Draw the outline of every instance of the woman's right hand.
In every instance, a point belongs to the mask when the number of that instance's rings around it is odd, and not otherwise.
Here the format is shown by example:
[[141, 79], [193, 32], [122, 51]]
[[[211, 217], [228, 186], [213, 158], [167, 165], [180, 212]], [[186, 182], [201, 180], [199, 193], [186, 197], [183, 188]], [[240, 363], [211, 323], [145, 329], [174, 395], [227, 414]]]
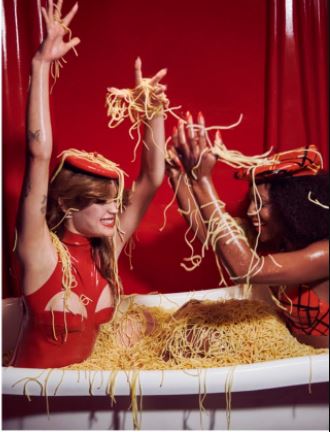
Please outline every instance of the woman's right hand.
[[55, 6], [52, 0], [48, 0], [48, 5], [47, 10], [43, 6], [41, 9], [46, 26], [46, 36], [34, 57], [35, 60], [42, 61], [50, 63], [62, 57], [71, 49], [80, 43], [80, 39], [76, 37], [72, 38], [68, 42], [64, 41], [64, 37], [68, 32], [68, 27], [78, 10], [78, 3], [75, 4], [66, 16], [62, 20], [61, 15], [63, 0], [59, 0]]

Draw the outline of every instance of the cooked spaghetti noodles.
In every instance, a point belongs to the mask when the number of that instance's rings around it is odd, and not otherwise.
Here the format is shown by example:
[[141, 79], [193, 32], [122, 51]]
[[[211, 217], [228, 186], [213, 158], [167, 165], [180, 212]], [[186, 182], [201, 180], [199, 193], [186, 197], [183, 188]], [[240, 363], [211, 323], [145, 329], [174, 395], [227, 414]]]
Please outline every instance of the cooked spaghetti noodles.
[[[142, 338], [133, 346], [123, 346], [119, 344], [116, 335], [120, 328], [122, 316], [118, 316], [113, 322], [102, 326], [101, 330], [92, 355], [83, 363], [71, 365], [67, 369], [90, 370], [145, 370], [188, 369], [210, 368], [266, 361], [322, 353], [326, 351], [301, 344], [294, 338], [271, 306], [263, 302], [252, 300], [205, 301], [201, 302], [192, 301], [175, 313], [157, 307], [147, 308], [157, 321], [152, 333]], [[140, 314], [145, 307], [135, 305], [131, 305], [125, 314]]]
[[[111, 370], [105, 390], [115, 404], [116, 381], [119, 371], [126, 371], [130, 392], [133, 425], [136, 430], [141, 427], [142, 399], [142, 391], [139, 379], [139, 370], [162, 370], [177, 369], [190, 374], [189, 369], [196, 369], [199, 380], [199, 407], [202, 414], [205, 410], [204, 402], [207, 393], [206, 380], [206, 368], [226, 366], [230, 368], [225, 384], [227, 424], [230, 428], [231, 396], [235, 366], [241, 364], [245, 364], [299, 356], [308, 356], [328, 352], [324, 349], [318, 349], [299, 343], [290, 333], [271, 306], [263, 302], [252, 300], [234, 300], [203, 301], [191, 300], [179, 309], [167, 311], [159, 307], [148, 307], [136, 305], [131, 302], [125, 312], [118, 310], [116, 317], [112, 322], [102, 326], [92, 354], [86, 361], [62, 368], [64, 374], [66, 369], [77, 370], [79, 375], [83, 371], [89, 382], [89, 391], [92, 396], [94, 389], [103, 386], [103, 371]], [[135, 345], [122, 344], [118, 333], [123, 330], [123, 319], [129, 320], [131, 316], [142, 317], [140, 324], [147, 324], [144, 317], [146, 312], [154, 316], [156, 323], [151, 332], [147, 332]], [[28, 385], [33, 381], [40, 386], [40, 394], [46, 396], [47, 411], [49, 411], [47, 396], [47, 384], [51, 371], [46, 369], [46, 377], [42, 378], [44, 371], [37, 376], [24, 378], [15, 384], [23, 383], [24, 394], [30, 399]], [[63, 374], [56, 388], [55, 394], [63, 378]], [[97, 386], [96, 379], [100, 378], [101, 383]]]

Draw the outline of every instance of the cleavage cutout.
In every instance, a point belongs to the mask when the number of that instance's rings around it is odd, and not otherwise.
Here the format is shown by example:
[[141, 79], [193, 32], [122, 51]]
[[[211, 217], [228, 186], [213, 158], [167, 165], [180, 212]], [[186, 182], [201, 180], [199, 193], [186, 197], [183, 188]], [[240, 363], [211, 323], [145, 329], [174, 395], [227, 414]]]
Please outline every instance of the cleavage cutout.
[[95, 312], [98, 312], [104, 309], [115, 306], [114, 305], [114, 301], [113, 297], [112, 292], [108, 284], [103, 288], [103, 289], [98, 299], [96, 307]]
[[[67, 302], [67, 309], [66, 311], [71, 313], [75, 315], [82, 315], [83, 318], [87, 318], [87, 310], [82, 301], [77, 294], [71, 292], [70, 296]], [[55, 311], [64, 312], [64, 291], [61, 291], [53, 296], [47, 304], [45, 308], [46, 311]]]

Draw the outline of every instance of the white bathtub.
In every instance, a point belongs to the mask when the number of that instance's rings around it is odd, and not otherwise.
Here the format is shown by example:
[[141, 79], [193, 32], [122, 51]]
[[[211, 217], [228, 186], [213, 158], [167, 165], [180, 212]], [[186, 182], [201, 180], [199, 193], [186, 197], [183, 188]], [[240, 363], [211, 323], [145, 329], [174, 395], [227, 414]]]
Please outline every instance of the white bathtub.
[[[90, 371], [82, 372], [54, 370], [48, 378], [47, 393], [49, 395], [50, 417], [46, 414], [45, 396], [41, 396], [41, 387], [35, 382], [29, 382], [28, 391], [32, 398], [30, 403], [23, 394], [24, 383], [16, 383], [27, 377], [36, 377], [41, 373], [39, 380], [43, 383], [48, 374], [48, 370], [15, 368], [3, 368], [2, 378], [3, 396], [3, 430], [19, 430], [81, 430], [132, 429], [132, 420], [129, 408], [130, 402], [130, 391], [126, 372], [120, 372], [117, 378], [115, 391], [117, 403], [112, 407], [106, 390], [110, 371]], [[328, 395], [329, 363], [328, 354], [317, 355], [238, 366], [233, 371], [232, 399], [230, 424], [232, 429], [277, 430], [328, 430]], [[230, 368], [215, 368], [198, 371], [140, 371], [140, 380], [143, 396], [143, 410], [141, 416], [141, 428], [145, 430], [168, 430], [199, 429], [216, 430], [227, 429], [226, 404], [225, 388]], [[180, 305], [191, 298], [242, 298], [242, 291], [239, 286], [226, 289], [173, 294], [164, 296], [152, 295], [135, 297], [135, 301], [139, 303], [173, 308], [174, 304]], [[17, 334], [15, 330], [20, 310], [19, 302], [10, 300], [5, 301], [3, 316], [4, 322], [3, 326], [5, 350], [12, 344]], [[201, 387], [207, 391], [207, 397], [204, 404], [206, 409], [201, 419], [198, 398]]]

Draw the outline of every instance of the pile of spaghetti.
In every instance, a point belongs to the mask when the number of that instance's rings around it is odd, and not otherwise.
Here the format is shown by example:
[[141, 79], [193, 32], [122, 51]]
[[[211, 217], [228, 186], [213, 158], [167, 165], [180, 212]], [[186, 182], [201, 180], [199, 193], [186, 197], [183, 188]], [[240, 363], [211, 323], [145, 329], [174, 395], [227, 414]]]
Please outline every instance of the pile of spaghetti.
[[261, 301], [231, 299], [233, 300], [203, 301], [191, 301], [175, 312], [156, 307], [149, 308], [132, 304], [126, 312], [127, 316], [138, 317], [143, 317], [143, 310], [147, 309], [155, 319], [155, 324], [151, 333], [143, 337], [135, 344], [131, 346], [122, 346], [118, 340], [118, 334], [121, 330], [121, 324], [123, 316], [102, 327], [92, 355], [83, 363], [71, 365], [68, 369], [89, 370], [154, 370], [175, 369], [208, 368], [252, 363], [301, 356], [319, 354], [327, 351], [301, 344], [291, 335], [283, 322], [271, 306]]

